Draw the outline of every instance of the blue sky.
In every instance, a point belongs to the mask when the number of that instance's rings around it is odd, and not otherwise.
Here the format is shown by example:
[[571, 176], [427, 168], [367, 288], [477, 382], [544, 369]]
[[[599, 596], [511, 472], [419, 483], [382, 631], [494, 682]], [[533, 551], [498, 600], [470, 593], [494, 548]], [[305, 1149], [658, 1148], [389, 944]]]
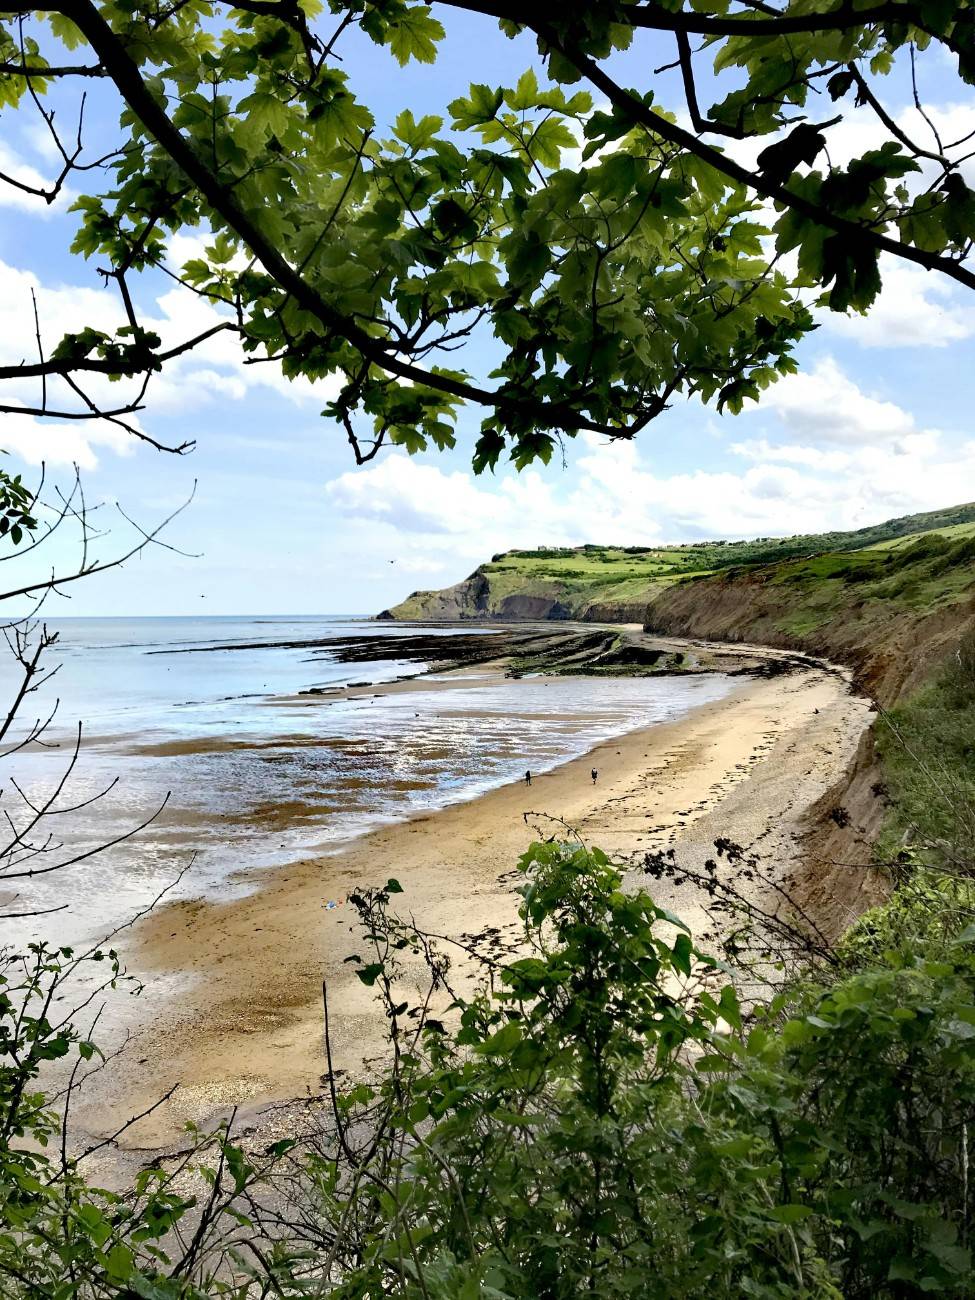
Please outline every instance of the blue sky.
[[[99, 517], [109, 523], [116, 501], [147, 527], [187, 497], [197, 482], [195, 499], [166, 534], [188, 556], [153, 550], [120, 571], [76, 585], [72, 599], [48, 608], [51, 614], [373, 613], [418, 587], [440, 586], [465, 576], [479, 561], [506, 547], [591, 541], [638, 543], [774, 534], [859, 525], [897, 514], [975, 499], [975, 431], [971, 414], [975, 299], [916, 268], [887, 265], [884, 296], [868, 319], [829, 318], [800, 348], [801, 374], [775, 385], [762, 405], [736, 418], [719, 416], [695, 403], [679, 403], [628, 446], [589, 436], [566, 443], [566, 464], [474, 477], [468, 466], [480, 412], [462, 414], [457, 451], [410, 458], [395, 449], [357, 470], [341, 430], [319, 416], [327, 391], [285, 382], [268, 367], [241, 367], [232, 346], [217, 344], [163, 377], [140, 423], [164, 442], [198, 441], [189, 457], [164, 456], [113, 430], [3, 416], [9, 463], [32, 474], [42, 458], [61, 480], [79, 462], [88, 499], [106, 502]], [[60, 205], [49, 212], [0, 185], [0, 359], [10, 362], [33, 352], [30, 288], [35, 288], [46, 341], [109, 309], [94, 266], [67, 252], [77, 220]], [[531, 63], [541, 69], [531, 40], [507, 41], [492, 20], [443, 9], [448, 36], [437, 65], [401, 68], [363, 38], [344, 46], [346, 71], [382, 125], [407, 106], [417, 113], [441, 111], [474, 80], [509, 85]], [[954, 139], [975, 128], [975, 104], [940, 55], [934, 55], [924, 90], [937, 123]], [[0, 171], [49, 175], [54, 164], [36, 117], [7, 115], [0, 133]], [[140, 286], [142, 309], [177, 335], [191, 331], [200, 306], [161, 279]], [[652, 68], [672, 57], [666, 42], [649, 37], [616, 62], [620, 77], [646, 87]], [[873, 137], [863, 108], [842, 124], [838, 149], [858, 150]], [[88, 110], [92, 138], [111, 138], [114, 107], [109, 96], [96, 94]], [[907, 85], [893, 77], [885, 105], [906, 122], [911, 115]], [[659, 103], [677, 107], [672, 74], [652, 78]], [[125, 522], [117, 517], [111, 536], [94, 545], [106, 557], [126, 540]], [[38, 395], [25, 387], [15, 396], [28, 403]], [[477, 370], [477, 347], [463, 362]]]

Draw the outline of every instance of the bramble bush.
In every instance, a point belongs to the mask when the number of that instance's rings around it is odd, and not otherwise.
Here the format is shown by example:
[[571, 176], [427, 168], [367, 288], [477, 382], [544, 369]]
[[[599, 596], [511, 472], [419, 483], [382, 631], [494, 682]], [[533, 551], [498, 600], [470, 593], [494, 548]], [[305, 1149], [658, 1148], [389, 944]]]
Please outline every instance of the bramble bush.
[[[505, 963], [484, 956], [485, 981], [467, 997], [455, 991], [449, 962], [434, 941], [393, 915], [397, 883], [356, 896], [365, 942], [357, 974], [377, 992], [389, 1019], [390, 1064], [376, 1081], [333, 1095], [332, 1125], [306, 1146], [281, 1143], [256, 1160], [219, 1132], [195, 1156], [207, 1171], [201, 1198], [178, 1194], [171, 1174], [148, 1170], [128, 1197], [91, 1188], [68, 1157], [47, 1151], [58, 1125], [36, 1083], [42, 1061], [94, 1048], [46, 1019], [65, 957], [40, 948], [2, 1001], [0, 1279], [10, 1300], [301, 1296], [447, 1298], [690, 1297], [857, 1297], [972, 1294], [968, 1125], [975, 1097], [975, 930], [945, 935], [936, 952], [893, 946], [863, 969], [828, 978], [814, 971], [745, 1014], [726, 967], [695, 947], [683, 925], [641, 890], [631, 890], [603, 853], [578, 844], [535, 844], [522, 860], [523, 951]], [[431, 976], [426, 992], [403, 994], [403, 958], [423, 957]]]
[[975, 631], [962, 638], [955, 652], [927, 686], [885, 714], [878, 729], [878, 740], [886, 775], [891, 806], [889, 821], [877, 851], [884, 858], [903, 853], [907, 867], [915, 857], [960, 877], [969, 878], [975, 855]]

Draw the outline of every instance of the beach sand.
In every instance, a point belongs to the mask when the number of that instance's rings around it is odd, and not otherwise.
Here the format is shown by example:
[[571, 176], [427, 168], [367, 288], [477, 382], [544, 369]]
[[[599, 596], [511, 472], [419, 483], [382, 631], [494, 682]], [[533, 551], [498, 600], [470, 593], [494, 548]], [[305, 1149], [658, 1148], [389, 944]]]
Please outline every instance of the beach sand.
[[[455, 938], [494, 926], [505, 935], [517, 936], [517, 859], [531, 841], [556, 829], [548, 818], [559, 818], [622, 862], [635, 864], [647, 850], [678, 846], [683, 860], [702, 864], [718, 834], [758, 848], [783, 876], [796, 864], [802, 814], [840, 776], [869, 720], [869, 702], [851, 695], [848, 680], [837, 670], [805, 665], [779, 677], [745, 679], [730, 696], [698, 708], [676, 722], [628, 733], [555, 770], [434, 813], [373, 831], [332, 853], [268, 872], [253, 894], [227, 902], [183, 901], [161, 906], [128, 936], [126, 958], [148, 985], [124, 1064], [77, 1114], [84, 1128], [104, 1134], [178, 1084], [173, 1097], [125, 1135], [130, 1150], [152, 1150], [177, 1140], [185, 1120], [209, 1121], [237, 1106], [250, 1116], [265, 1101], [319, 1094], [324, 1067], [322, 981], [327, 980], [335, 1065], [355, 1076], [382, 1054], [384, 1019], [345, 959], [361, 948], [345, 898], [355, 886], [381, 885], [392, 875], [404, 886], [398, 909], [425, 929]], [[656, 887], [657, 898], [699, 932], [706, 924], [700, 898], [690, 888]]]

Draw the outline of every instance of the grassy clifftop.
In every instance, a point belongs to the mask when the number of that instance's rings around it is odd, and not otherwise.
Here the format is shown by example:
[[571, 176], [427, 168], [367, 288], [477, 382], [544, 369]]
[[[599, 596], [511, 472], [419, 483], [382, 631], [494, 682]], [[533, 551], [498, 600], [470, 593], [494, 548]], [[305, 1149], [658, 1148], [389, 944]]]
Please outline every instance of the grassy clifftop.
[[857, 670], [861, 685], [886, 704], [925, 680], [933, 665], [945, 657], [975, 618], [975, 526], [949, 528], [947, 536], [930, 531], [899, 542], [846, 552], [831, 552], [769, 565], [731, 568], [657, 594], [648, 607], [646, 620], [649, 630], [675, 635], [761, 643], [803, 650], [847, 663]]
[[[563, 618], [603, 621], [643, 621], [647, 608], [710, 575], [743, 574], [819, 555], [828, 562], [806, 575], [814, 583], [843, 566], [835, 557], [901, 548], [932, 532], [945, 533], [952, 542], [975, 535], [975, 502], [938, 511], [907, 516], [859, 530], [737, 542], [710, 541], [678, 546], [651, 548], [598, 546], [512, 551], [497, 555], [457, 585], [438, 591], [415, 592], [383, 616], [410, 621], [453, 619], [540, 619]], [[821, 593], [828, 602], [832, 584]]]

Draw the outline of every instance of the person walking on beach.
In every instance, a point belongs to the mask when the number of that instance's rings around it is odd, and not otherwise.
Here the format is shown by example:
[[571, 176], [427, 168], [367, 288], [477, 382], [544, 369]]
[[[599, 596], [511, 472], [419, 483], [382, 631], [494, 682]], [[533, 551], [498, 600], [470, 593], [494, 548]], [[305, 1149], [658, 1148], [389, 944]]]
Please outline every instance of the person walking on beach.
[[530, 787], [532, 783], [532, 779], [530, 770], [527, 770], [525, 774], [525, 779], [526, 785]]
[[592, 767], [591, 772], [592, 781], [594, 785], [596, 784], [598, 775], [598, 770]]

